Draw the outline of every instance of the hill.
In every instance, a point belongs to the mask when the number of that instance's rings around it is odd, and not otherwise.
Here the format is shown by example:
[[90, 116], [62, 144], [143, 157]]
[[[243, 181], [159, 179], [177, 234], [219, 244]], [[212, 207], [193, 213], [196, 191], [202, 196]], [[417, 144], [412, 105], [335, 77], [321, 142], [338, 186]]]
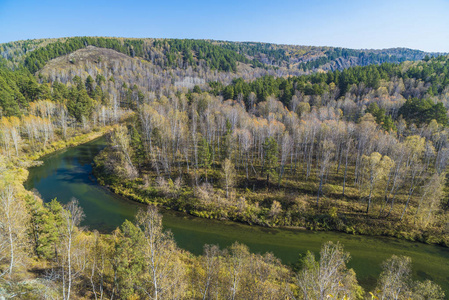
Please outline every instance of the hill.
[[304, 73], [325, 70], [341, 70], [345, 68], [358, 65], [379, 64], [386, 62], [396, 63], [408, 60], [420, 60], [427, 56], [432, 57], [441, 53], [427, 53], [422, 51], [403, 48], [398, 48], [375, 50], [364, 49], [360, 50], [332, 47], [322, 47], [272, 44], [268, 43], [220, 41], [208, 40], [151, 39], [104, 38], [100, 37], [74, 37], [68, 38], [29, 40], [0, 44], [0, 55], [15, 65], [24, 63], [31, 72], [35, 72], [44, 66], [47, 61], [60, 56], [68, 54], [90, 45], [105, 48], [112, 49], [130, 56], [139, 56], [149, 61], [162, 58], [167, 68], [182, 63], [191, 65], [203, 59], [211, 68], [226, 71], [236, 71], [236, 62], [248, 63], [256, 67], [269, 67], [285, 68], [289, 70], [299, 70]]

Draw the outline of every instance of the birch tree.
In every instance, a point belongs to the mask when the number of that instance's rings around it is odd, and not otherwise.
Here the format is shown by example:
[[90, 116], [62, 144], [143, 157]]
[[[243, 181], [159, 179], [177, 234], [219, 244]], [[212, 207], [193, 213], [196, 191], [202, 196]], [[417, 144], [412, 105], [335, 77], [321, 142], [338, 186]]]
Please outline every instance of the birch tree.
[[128, 177], [133, 178], [137, 176], [137, 171], [133, 164], [132, 160], [133, 150], [130, 144], [130, 139], [127, 127], [122, 125], [115, 129], [111, 136], [112, 143], [123, 155], [125, 159], [125, 171]]
[[319, 204], [319, 199], [322, 192], [323, 183], [324, 177], [328, 171], [329, 168], [332, 162], [332, 159], [334, 155], [335, 147], [335, 146], [332, 141], [326, 139], [322, 143], [319, 155], [319, 163], [318, 161], [319, 166], [318, 170], [319, 184], [318, 188], [316, 205], [318, 206]]
[[366, 212], [368, 215], [371, 205], [372, 198], [377, 186], [388, 174], [394, 163], [388, 156], [383, 156], [377, 152], [373, 152], [369, 156], [363, 155], [362, 160], [365, 166], [365, 176], [364, 185], [361, 185], [363, 189], [368, 191], [367, 202], [367, 207]]
[[234, 300], [237, 296], [240, 288], [240, 284], [243, 278], [243, 274], [245, 270], [245, 264], [250, 255], [249, 250], [247, 246], [236, 242], [230, 248], [230, 252], [227, 257], [228, 266], [229, 270], [229, 299]]
[[162, 226], [162, 217], [158, 212], [157, 208], [153, 206], [149, 206], [146, 210], [139, 211], [137, 218], [137, 222], [142, 228], [144, 236], [145, 247], [143, 248], [147, 274], [145, 281], [149, 284], [142, 287], [147, 297], [154, 300], [163, 299], [181, 299], [184, 292], [184, 277], [185, 272], [183, 264], [180, 260], [175, 242], [171, 232], [164, 232]]
[[383, 271], [381, 273], [375, 290], [380, 292], [376, 293], [379, 299], [406, 299], [411, 298], [411, 257], [393, 255], [392, 257], [384, 262], [382, 266]]
[[293, 142], [288, 132], [285, 132], [282, 138], [280, 150], [281, 151], [280, 160], [280, 168], [279, 172], [278, 185], [280, 186], [282, 178], [284, 174], [285, 169], [285, 165], [292, 149], [292, 144]]
[[19, 150], [21, 141], [20, 128], [21, 123], [19, 118], [15, 117], [10, 117], [10, 123], [11, 127], [10, 128], [10, 132], [11, 138], [13, 142], [15, 151], [17, 157], [19, 154]]
[[303, 262], [304, 268], [296, 275], [296, 283], [299, 288], [300, 299], [311, 300], [319, 299], [322, 300], [331, 298], [340, 299], [355, 299], [360, 297], [361, 289], [358, 284], [353, 269], [347, 269], [346, 264], [350, 258], [349, 253], [345, 252], [342, 245], [339, 243], [335, 244], [331, 242], [328, 242], [322, 246], [320, 253], [320, 260], [316, 261], [314, 253], [308, 252]]
[[426, 167], [422, 160], [423, 155], [425, 150], [425, 138], [414, 135], [406, 138], [405, 143], [407, 151], [406, 169], [408, 177], [407, 180], [409, 184], [407, 199], [403, 211], [401, 215], [400, 220], [404, 217], [412, 196], [415, 190], [418, 185], [423, 179], [423, 174]]
[[213, 298], [214, 291], [212, 290], [217, 289], [218, 283], [219, 272], [221, 264], [220, 256], [222, 253], [217, 245], [204, 245], [203, 255], [201, 258], [201, 264], [204, 270], [204, 274], [202, 280], [202, 287], [200, 288], [202, 292], [202, 299], [204, 300]]
[[76, 252], [75, 245], [76, 239], [79, 232], [78, 227], [84, 217], [83, 211], [77, 199], [73, 198], [70, 202], [65, 205], [65, 210], [62, 211], [63, 225], [60, 232], [61, 238], [61, 242], [64, 252], [60, 263], [61, 263], [63, 287], [63, 299], [66, 300], [70, 299], [72, 292], [72, 288], [74, 281], [80, 274], [79, 270], [74, 268]]
[[235, 181], [236, 175], [236, 171], [233, 163], [227, 158], [226, 158], [222, 166], [222, 168], [223, 180], [226, 191], [226, 198], [229, 198], [229, 191], [233, 186]]
[[27, 226], [29, 219], [24, 203], [17, 197], [13, 185], [8, 185], [5, 187], [1, 187], [0, 196], [0, 263], [7, 263], [8, 267], [3, 270], [0, 274], [0, 278], [7, 274], [10, 279], [12, 278], [15, 266], [20, 263], [23, 258], [24, 251], [27, 244]]
[[434, 221], [434, 215], [437, 210], [442, 198], [444, 194], [444, 190], [446, 183], [446, 174], [444, 173], [440, 174], [436, 173], [429, 178], [425, 184], [422, 189], [422, 194], [419, 200], [417, 208], [415, 214], [415, 224], [416, 222], [425, 228]]

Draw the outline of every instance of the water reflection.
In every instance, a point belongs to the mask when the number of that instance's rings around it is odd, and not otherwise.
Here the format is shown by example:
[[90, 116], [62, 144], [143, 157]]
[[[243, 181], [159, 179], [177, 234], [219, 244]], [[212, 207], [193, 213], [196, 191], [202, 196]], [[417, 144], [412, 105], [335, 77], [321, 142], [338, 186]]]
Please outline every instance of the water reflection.
[[89, 143], [72, 148], [44, 157], [42, 165], [30, 169], [29, 178], [25, 186], [29, 189], [36, 188], [41, 195], [44, 201], [48, 202], [55, 198], [62, 203], [67, 203], [73, 197], [79, 199], [80, 203], [84, 210], [86, 217], [82, 225], [92, 229], [109, 232], [122, 224], [125, 219], [133, 219], [139, 205], [124, 201], [97, 184], [95, 179], [92, 175], [92, 164], [93, 159], [106, 145], [105, 138], [101, 138]]

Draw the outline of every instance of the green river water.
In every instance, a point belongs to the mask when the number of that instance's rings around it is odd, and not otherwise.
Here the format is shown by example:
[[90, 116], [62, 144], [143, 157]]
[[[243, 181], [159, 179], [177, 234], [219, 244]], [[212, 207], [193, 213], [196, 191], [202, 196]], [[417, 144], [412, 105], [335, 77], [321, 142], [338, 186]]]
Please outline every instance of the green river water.
[[[349, 235], [335, 232], [316, 232], [296, 230], [264, 228], [231, 222], [203, 219], [172, 211], [162, 211], [164, 227], [172, 231], [179, 247], [183, 248], [195, 254], [202, 254], [203, 244], [218, 244], [223, 248], [237, 241], [249, 246], [251, 251], [261, 253], [272, 252], [286, 264], [297, 261], [299, 253], [304, 253], [308, 250], [318, 253], [322, 244], [328, 241], [340, 241], [351, 255], [351, 259], [348, 265], [356, 271], [359, 282], [367, 289], [372, 289], [381, 270], [380, 263], [393, 255], [406, 255], [412, 257], [414, 278], [422, 280], [430, 279], [441, 285], [449, 296], [449, 248], [410, 242], [391, 238]], [[105, 146], [105, 138], [100, 138], [91, 142], [51, 154], [42, 159], [44, 163], [40, 166], [31, 168], [28, 180], [25, 185], [27, 189], [36, 189], [46, 202], [56, 197], [61, 203], [66, 203], [73, 197], [77, 198], [85, 213], [86, 217], [82, 224], [90, 229], [96, 229], [102, 232], [109, 232], [122, 224], [125, 219], [133, 220], [135, 213], [141, 205], [124, 199], [115, 195], [99, 185], [91, 174], [93, 157]]]

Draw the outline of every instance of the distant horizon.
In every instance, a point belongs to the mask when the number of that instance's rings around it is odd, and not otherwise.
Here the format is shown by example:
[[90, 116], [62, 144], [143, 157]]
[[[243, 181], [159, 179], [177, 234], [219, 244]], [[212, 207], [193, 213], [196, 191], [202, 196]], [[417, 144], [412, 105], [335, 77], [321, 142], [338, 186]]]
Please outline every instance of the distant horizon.
[[177, 39], [213, 41], [220, 42], [247, 43], [257, 43], [278, 45], [311, 47], [315, 47], [320, 48], [320, 47], [337, 48], [366, 51], [384, 50], [391, 49], [407, 49], [417, 51], [421, 51], [426, 53], [443, 54], [449, 54], [449, 51], [445, 52], [439, 51], [428, 51], [420, 49], [400, 46], [383, 48], [351, 48], [342, 46], [322, 45], [293, 44], [289, 43], [283, 43], [262, 41], [248, 40], [226, 40], [222, 39], [202, 38], [187, 38], [165, 37], [148, 37], [116, 36], [87, 35], [76, 35], [72, 36], [48, 37], [34, 38], [22, 39], [6, 41], [7, 42], [0, 41], [0, 45], [4, 44], [30, 40], [53, 40], [69, 38], [78, 37], [96, 37], [126, 39]]
[[417, 49], [426, 52], [449, 53], [449, 0], [429, 0], [424, 3], [417, 0], [390, 0], [367, 1], [345, 0], [338, 1], [328, 0], [311, 1], [301, 0], [285, 0], [280, 3], [264, 0], [231, 0], [216, 2], [201, 0], [184, 1], [180, 0], [168, 0], [164, 2], [149, 0], [133, 0], [117, 3], [104, 0], [91, 1], [80, 0], [75, 4], [51, 0], [40, 2], [29, 0], [0, 0], [0, 28], [4, 29], [0, 34], [0, 43], [41, 38], [45, 36], [62, 37], [82, 36], [131, 37], [142, 38], [150, 36], [156, 38], [205, 39], [242, 42], [249, 41], [287, 45], [298, 45], [322, 47], [338, 47], [352, 49], [381, 49], [400, 48]]

